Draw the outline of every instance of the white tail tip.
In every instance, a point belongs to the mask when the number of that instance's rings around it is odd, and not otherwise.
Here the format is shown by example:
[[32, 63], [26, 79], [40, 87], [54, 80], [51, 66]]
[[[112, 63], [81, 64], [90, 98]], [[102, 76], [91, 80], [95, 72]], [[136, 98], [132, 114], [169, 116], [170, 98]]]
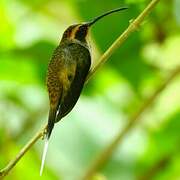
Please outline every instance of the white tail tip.
[[49, 139], [45, 139], [45, 143], [42, 157], [41, 166], [40, 172], [40, 176], [42, 176], [43, 171], [45, 163], [46, 156], [48, 148], [49, 141], [47, 140]]

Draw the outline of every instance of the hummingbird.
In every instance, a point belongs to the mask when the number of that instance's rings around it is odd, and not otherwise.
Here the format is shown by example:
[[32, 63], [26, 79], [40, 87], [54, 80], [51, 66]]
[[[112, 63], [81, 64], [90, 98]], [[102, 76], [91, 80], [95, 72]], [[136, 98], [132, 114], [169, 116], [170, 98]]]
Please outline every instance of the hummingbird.
[[82, 90], [91, 66], [91, 57], [90, 48], [87, 39], [88, 34], [90, 27], [96, 23], [97, 21], [106, 16], [119, 11], [127, 9], [127, 7], [123, 7], [114, 9], [94, 18], [91, 21], [72, 25], [67, 28], [63, 34], [61, 41], [57, 47], [54, 51], [48, 67], [47, 78], [46, 80], [49, 97], [50, 111], [49, 109], [48, 123], [45, 136], [45, 143], [40, 172], [40, 175], [42, 175], [46, 155], [48, 147], [48, 142], [55, 124], [58, 122], [72, 110], [78, 100]]

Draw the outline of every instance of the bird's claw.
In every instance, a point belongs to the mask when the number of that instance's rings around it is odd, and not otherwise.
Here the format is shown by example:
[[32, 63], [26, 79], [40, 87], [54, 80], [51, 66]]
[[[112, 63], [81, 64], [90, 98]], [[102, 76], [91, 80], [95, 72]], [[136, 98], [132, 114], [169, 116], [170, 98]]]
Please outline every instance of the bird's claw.
[[44, 140], [47, 133], [47, 129], [45, 128], [42, 133], [42, 140]]

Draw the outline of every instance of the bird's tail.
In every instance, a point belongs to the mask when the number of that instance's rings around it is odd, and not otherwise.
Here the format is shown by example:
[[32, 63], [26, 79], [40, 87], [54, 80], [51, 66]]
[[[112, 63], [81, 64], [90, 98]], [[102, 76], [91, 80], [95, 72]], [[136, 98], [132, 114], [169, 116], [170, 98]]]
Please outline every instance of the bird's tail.
[[47, 130], [46, 135], [46, 139], [49, 139], [51, 135], [52, 131], [54, 127], [54, 125], [56, 121], [56, 116], [57, 112], [56, 108], [50, 108], [49, 116], [48, 121]]
[[45, 143], [42, 157], [41, 165], [40, 172], [40, 177], [42, 175], [44, 167], [46, 156], [48, 148], [49, 140], [47, 139], [45, 139]]
[[56, 110], [52, 109], [50, 109], [48, 121], [47, 130], [45, 137], [45, 143], [43, 152], [41, 164], [40, 175], [41, 176], [43, 172], [45, 161], [48, 148], [49, 140], [50, 137], [55, 123], [56, 117]]

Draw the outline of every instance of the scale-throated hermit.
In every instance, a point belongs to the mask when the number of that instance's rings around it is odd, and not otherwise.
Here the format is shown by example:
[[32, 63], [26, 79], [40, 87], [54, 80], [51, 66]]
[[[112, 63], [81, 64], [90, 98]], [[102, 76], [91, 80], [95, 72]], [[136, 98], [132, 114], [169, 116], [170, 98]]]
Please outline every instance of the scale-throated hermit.
[[112, 13], [127, 9], [125, 6], [121, 8], [115, 9], [107, 12], [99, 16], [88, 22], [86, 22], [69, 26], [65, 31], [60, 42], [60, 43], [54, 51], [50, 62], [48, 67], [47, 80], [47, 86], [49, 95], [50, 107], [48, 121], [47, 131], [45, 137], [46, 140], [43, 154], [41, 167], [40, 174], [42, 174], [46, 155], [48, 147], [48, 142], [54, 126], [54, 124], [58, 122], [65, 116], [70, 112], [75, 105], [79, 97], [83, 87], [91, 65], [91, 60], [90, 47], [88, 46], [87, 39], [88, 32], [91, 26], [97, 22], [100, 19]]

